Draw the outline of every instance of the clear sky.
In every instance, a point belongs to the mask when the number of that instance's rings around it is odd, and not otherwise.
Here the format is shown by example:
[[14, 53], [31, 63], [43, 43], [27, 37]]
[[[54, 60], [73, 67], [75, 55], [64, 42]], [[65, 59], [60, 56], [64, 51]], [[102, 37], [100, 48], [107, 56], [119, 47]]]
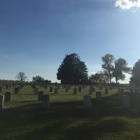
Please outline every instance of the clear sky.
[[[33, 79], [31, 78], [38, 75], [53, 82], [57, 81], [56, 73], [66, 54], [77, 53], [87, 66], [89, 75], [102, 70], [101, 66], [102, 62], [101, 57], [108, 53], [113, 55], [116, 59], [123, 58], [127, 60], [128, 66], [132, 67], [139, 58], [140, 60], [140, 1], [120, 0], [0, 0], [0, 79], [4, 79], [15, 80], [15, 77], [18, 72], [24, 72], [27, 76], [29, 81]], [[129, 76], [128, 74], [124, 83], [129, 81]]]

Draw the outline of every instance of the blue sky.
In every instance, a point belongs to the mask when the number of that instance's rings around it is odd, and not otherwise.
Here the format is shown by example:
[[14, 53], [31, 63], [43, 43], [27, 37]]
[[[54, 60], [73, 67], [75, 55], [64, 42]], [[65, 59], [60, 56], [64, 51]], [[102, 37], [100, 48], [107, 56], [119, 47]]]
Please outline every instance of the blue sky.
[[[29, 82], [33, 77], [38, 75], [53, 82], [57, 81], [56, 74], [58, 69], [66, 54], [77, 53], [87, 66], [89, 75], [102, 70], [101, 66], [102, 62], [101, 57], [108, 53], [113, 55], [116, 59], [123, 58], [127, 60], [128, 66], [132, 67], [139, 58], [140, 60], [140, 17], [139, 19], [140, 11], [140, 1], [120, 0], [1, 0], [0, 3], [0, 73], [0, 79], [5, 79], [14, 80], [17, 73], [21, 71], [27, 75]], [[130, 75], [127, 75], [124, 83], [128, 82]]]

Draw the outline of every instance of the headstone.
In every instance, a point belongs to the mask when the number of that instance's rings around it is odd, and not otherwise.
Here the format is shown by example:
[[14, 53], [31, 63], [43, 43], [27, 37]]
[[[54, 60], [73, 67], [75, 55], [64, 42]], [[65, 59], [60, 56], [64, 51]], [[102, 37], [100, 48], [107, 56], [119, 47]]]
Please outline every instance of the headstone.
[[105, 89], [105, 94], [108, 94], [108, 88]]
[[18, 92], [20, 92], [21, 88], [19, 86], [18, 88]]
[[10, 86], [6, 85], [6, 89], [10, 88], [8, 87]]
[[95, 88], [92, 88], [92, 92], [95, 92]]
[[38, 94], [38, 100], [39, 102], [44, 94], [44, 92], [43, 91], [39, 91]]
[[50, 103], [49, 99], [50, 101], [50, 96], [48, 95], [43, 95], [41, 98], [41, 108], [44, 109], [49, 109], [50, 107]]
[[121, 88], [118, 88], [118, 93], [122, 92], [121, 91]]
[[65, 92], [68, 92], [68, 88], [69, 89], [67, 85], [65, 88]]
[[120, 92], [118, 94], [118, 100], [121, 101], [122, 101], [123, 94], [124, 93]]
[[129, 90], [132, 94], [133, 90], [131, 87]]
[[135, 89], [135, 93], [138, 93], [138, 89]]
[[54, 94], [58, 94], [58, 88], [55, 88], [54, 90]]
[[100, 91], [101, 90], [104, 88], [100, 87]]
[[121, 93], [124, 93], [124, 89], [121, 89]]
[[14, 89], [14, 93], [17, 94], [18, 94], [19, 90], [17, 87]]
[[122, 100], [123, 107], [124, 109], [129, 108], [130, 108], [130, 96], [128, 95], [123, 95]]
[[11, 101], [12, 99], [12, 93], [10, 92], [5, 92], [5, 101]]
[[92, 94], [92, 90], [93, 92], [92, 88], [89, 88], [89, 94]]
[[4, 95], [0, 95], [0, 110], [2, 110], [4, 105]]
[[101, 100], [101, 92], [96, 92], [96, 100]]
[[91, 107], [91, 97], [88, 93], [88, 95], [85, 95], [84, 98], [84, 108], [90, 109]]
[[81, 92], [81, 87], [79, 87], [78, 90], [78, 92]]
[[77, 88], [74, 88], [73, 90], [73, 94], [77, 94]]
[[50, 92], [53, 92], [53, 87], [50, 87]]
[[36, 86], [34, 89], [35, 94], [36, 93], [37, 94], [39, 90], [38, 89]]
[[0, 87], [0, 92], [4, 91], [3, 90], [3, 87]]

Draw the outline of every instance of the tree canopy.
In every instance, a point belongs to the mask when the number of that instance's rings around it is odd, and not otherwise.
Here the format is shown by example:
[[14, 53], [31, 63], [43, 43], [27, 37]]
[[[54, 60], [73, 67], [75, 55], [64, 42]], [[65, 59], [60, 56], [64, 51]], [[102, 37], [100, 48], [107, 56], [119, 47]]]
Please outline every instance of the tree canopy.
[[68, 55], [66, 55], [63, 61], [58, 69], [57, 75], [57, 79], [62, 81], [60, 82], [63, 84], [77, 84], [86, 83], [88, 79], [87, 68], [85, 64], [85, 62], [81, 61], [78, 55], [79, 54], [73, 53]]
[[106, 54], [103, 58], [102, 56], [102, 60], [104, 64], [102, 64], [102, 67], [106, 76], [109, 78], [111, 84], [111, 80], [113, 77], [112, 73], [114, 68], [113, 64], [114, 58], [114, 56], [110, 54]]
[[25, 73], [24, 72], [20, 72], [16, 75], [16, 79], [20, 81], [21, 82], [25, 81], [26, 79], [27, 81], [27, 77]]
[[130, 82], [137, 85], [140, 85], [140, 58], [134, 65], [132, 71], [132, 77], [130, 79], [131, 81]]
[[106, 54], [103, 58], [102, 56], [102, 61], [105, 63], [102, 65], [104, 76], [106, 76], [110, 81], [111, 84], [111, 79], [114, 77], [116, 81], [117, 84], [118, 80], [124, 80], [125, 78], [125, 74], [123, 73], [129, 73], [131, 72], [131, 68], [127, 66], [128, 64], [125, 59], [121, 58], [120, 58], [116, 60], [115, 60], [114, 56], [110, 54]]
[[32, 81], [36, 83], [39, 83], [45, 81], [43, 80], [45, 79], [40, 76], [36, 76], [32, 78]]
[[128, 65], [128, 64], [125, 59], [121, 58], [117, 59], [119, 60], [115, 60], [114, 64], [115, 66], [114, 67], [113, 74], [113, 78], [114, 76], [117, 84], [118, 80], [124, 80], [125, 78], [124, 72], [125, 73], [130, 73], [131, 72], [131, 68], [126, 66]]

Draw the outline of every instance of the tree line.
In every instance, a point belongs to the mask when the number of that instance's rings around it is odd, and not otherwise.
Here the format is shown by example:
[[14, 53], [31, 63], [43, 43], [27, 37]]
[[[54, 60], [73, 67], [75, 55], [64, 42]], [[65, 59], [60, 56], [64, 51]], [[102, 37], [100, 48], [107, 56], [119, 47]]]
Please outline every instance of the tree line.
[[[75, 53], [71, 53], [73, 54], [66, 55], [63, 61], [58, 69], [57, 76], [57, 78], [59, 81], [60, 79], [62, 84], [92, 84], [90, 83], [99, 84], [99, 83], [106, 84], [110, 84], [112, 83], [112, 79], [115, 78], [115, 83], [117, 84], [119, 80], [125, 80], [125, 73], [132, 74], [132, 76], [130, 79], [130, 83], [140, 84], [140, 60], [137, 62], [136, 63], [133, 68], [129, 67], [128, 68], [128, 64], [126, 60], [122, 58], [117, 59], [116, 60], [112, 54], [107, 54], [101, 58], [103, 63], [102, 66], [102, 71], [100, 71], [96, 73], [89, 76], [88, 77], [88, 72], [85, 62], [81, 61], [79, 56]], [[138, 75], [139, 73], [139, 77]]]
[[[75, 53], [71, 53], [66, 55], [58, 69], [58, 71], [56, 75], [58, 80], [61, 80], [61, 84], [110, 84], [112, 83], [112, 79], [115, 78], [115, 83], [118, 84], [118, 81], [121, 80], [125, 80], [125, 74], [127, 73], [132, 75], [130, 78], [130, 84], [140, 85], [140, 59], [134, 64], [133, 68], [129, 67], [128, 68], [128, 64], [126, 60], [122, 58], [117, 59], [116, 60], [112, 54], [107, 54], [101, 58], [103, 63], [102, 66], [102, 70], [94, 74], [90, 74], [92, 75], [88, 76], [88, 70], [86, 65], [85, 62], [81, 61], [79, 55]], [[32, 78], [32, 82], [38, 83], [43, 82], [47, 83], [51, 83], [51, 81], [49, 80], [45, 80], [40, 76], [36, 76]], [[17, 79], [20, 81], [24, 81], [28, 78], [27, 77], [24, 72], [20, 72], [16, 75], [16, 79]]]
[[[32, 82], [38, 84], [43, 83], [50, 84], [51, 82], [51, 80], [45, 80], [43, 77], [39, 76], [35, 76], [32, 78]], [[20, 81], [21, 82], [28, 80], [27, 79], [27, 77], [25, 73], [24, 72], [20, 72], [16, 75], [16, 79]]]

